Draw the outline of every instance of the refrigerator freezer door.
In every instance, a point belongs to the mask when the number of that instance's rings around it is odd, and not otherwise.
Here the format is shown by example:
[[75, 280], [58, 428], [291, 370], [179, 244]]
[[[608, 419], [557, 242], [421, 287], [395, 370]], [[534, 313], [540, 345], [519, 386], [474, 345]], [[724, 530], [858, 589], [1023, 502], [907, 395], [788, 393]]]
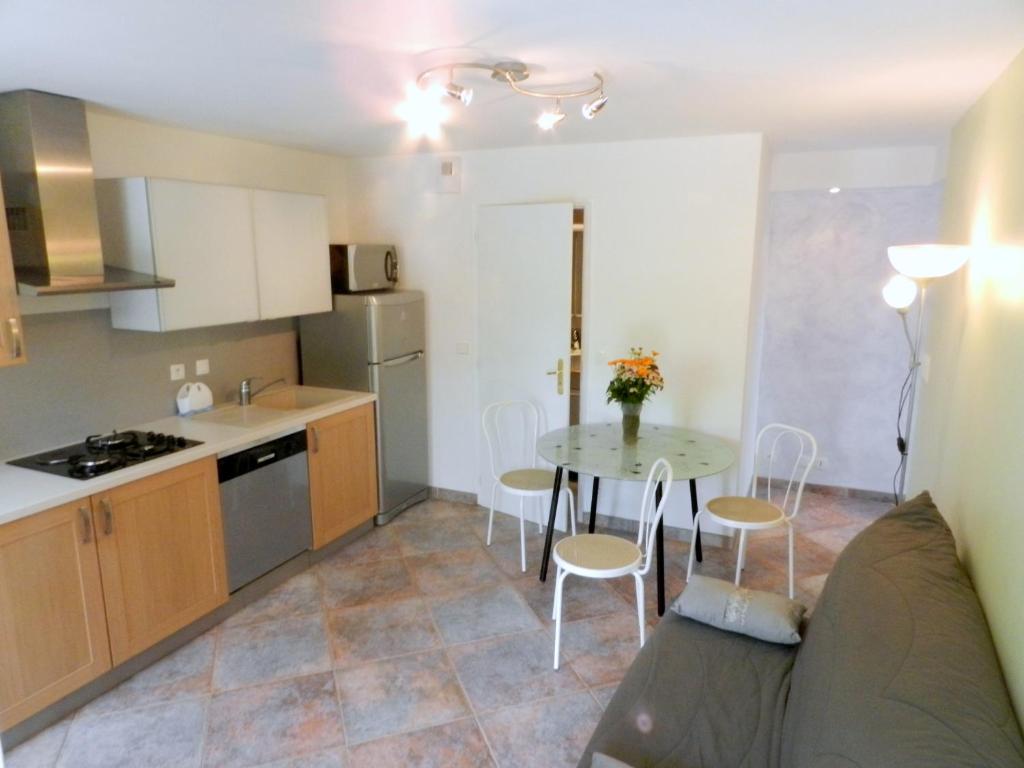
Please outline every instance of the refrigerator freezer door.
[[378, 451], [380, 455], [380, 522], [386, 522], [394, 511], [402, 508], [411, 500], [423, 497], [428, 485], [428, 450], [426, 400], [425, 392], [426, 380], [425, 360], [421, 351], [383, 364], [369, 366], [372, 388], [379, 396], [378, 419]]
[[425, 349], [425, 318], [422, 294], [417, 291], [410, 291], [366, 296], [366, 308], [368, 325], [369, 363], [380, 363]]

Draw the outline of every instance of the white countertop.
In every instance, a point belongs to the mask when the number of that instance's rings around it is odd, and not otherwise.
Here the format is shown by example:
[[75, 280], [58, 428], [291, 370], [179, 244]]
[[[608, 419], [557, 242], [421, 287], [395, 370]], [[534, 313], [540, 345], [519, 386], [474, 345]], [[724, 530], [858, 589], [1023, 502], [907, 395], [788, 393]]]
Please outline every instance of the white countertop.
[[[187, 417], [171, 417], [124, 428], [165, 433], [203, 442], [202, 444], [87, 480], [79, 480], [0, 463], [0, 525], [32, 514], [99, 493], [112, 488], [213, 455], [224, 455], [303, 428], [307, 423], [375, 401], [376, 394], [335, 389], [338, 398], [314, 407], [289, 411], [272, 409], [254, 405], [245, 407], [247, 426], [209, 421], [212, 414], [230, 416], [230, 410], [242, 411], [238, 405], [223, 405], [211, 412]], [[80, 435], [70, 437], [60, 445], [70, 444], [82, 439]]]

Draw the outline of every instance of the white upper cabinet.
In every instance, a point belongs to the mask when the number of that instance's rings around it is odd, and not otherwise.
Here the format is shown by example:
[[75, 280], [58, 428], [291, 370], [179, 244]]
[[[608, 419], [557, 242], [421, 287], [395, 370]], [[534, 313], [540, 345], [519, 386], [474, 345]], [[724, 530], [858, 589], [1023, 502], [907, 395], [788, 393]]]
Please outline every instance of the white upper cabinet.
[[176, 280], [174, 288], [110, 293], [112, 325], [116, 328], [150, 331], [166, 331], [251, 321], [325, 311], [331, 308], [330, 268], [325, 199], [318, 196], [255, 190], [244, 188], [156, 178], [127, 178], [96, 181], [104, 259], [111, 264]]
[[330, 311], [332, 304], [326, 200], [320, 196], [259, 190], [254, 190], [252, 203], [260, 318], [267, 319]]

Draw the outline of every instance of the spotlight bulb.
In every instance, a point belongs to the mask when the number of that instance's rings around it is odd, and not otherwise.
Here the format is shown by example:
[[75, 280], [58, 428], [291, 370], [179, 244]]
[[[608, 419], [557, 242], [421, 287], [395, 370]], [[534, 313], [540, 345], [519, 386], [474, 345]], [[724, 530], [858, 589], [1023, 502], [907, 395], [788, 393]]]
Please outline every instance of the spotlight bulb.
[[598, 97], [582, 106], [582, 114], [585, 119], [591, 120], [604, 108], [609, 98], [602, 93]]
[[449, 82], [445, 87], [445, 93], [450, 97], [462, 103], [463, 106], [469, 106], [473, 97], [473, 90], [457, 84], [453, 82]]
[[893, 276], [882, 289], [884, 301], [892, 308], [905, 313], [915, 300], [918, 290], [916, 283], [902, 274]]
[[538, 117], [536, 123], [543, 130], [551, 130], [562, 121], [566, 118], [566, 114], [561, 109], [560, 103], [558, 103], [553, 111], [545, 111]]

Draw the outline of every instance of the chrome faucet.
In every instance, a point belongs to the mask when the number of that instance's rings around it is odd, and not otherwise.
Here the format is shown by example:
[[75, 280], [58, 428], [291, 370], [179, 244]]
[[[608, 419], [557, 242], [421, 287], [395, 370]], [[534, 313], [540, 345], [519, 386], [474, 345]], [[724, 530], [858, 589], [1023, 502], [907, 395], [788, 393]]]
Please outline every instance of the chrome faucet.
[[252, 398], [274, 385], [279, 383], [283, 384], [287, 381], [283, 378], [278, 378], [261, 387], [254, 392], [252, 389], [252, 383], [262, 377], [249, 377], [242, 380], [239, 385], [239, 404], [243, 406], [251, 405]]

